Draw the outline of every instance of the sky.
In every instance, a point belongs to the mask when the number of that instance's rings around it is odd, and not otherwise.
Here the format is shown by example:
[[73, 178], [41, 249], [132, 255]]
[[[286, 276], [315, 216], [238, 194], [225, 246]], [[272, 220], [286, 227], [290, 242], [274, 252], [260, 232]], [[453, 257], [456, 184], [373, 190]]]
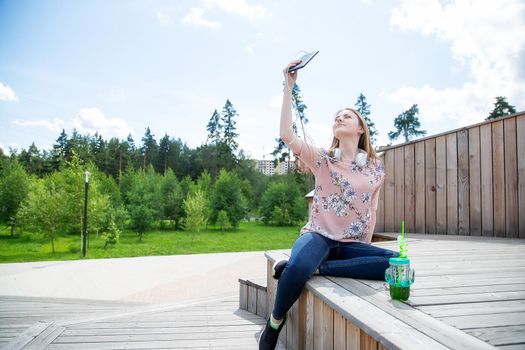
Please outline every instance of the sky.
[[525, 110], [525, 0], [467, 0], [331, 1], [295, 0], [198, 0], [180, 1], [146, 0], [86, 0], [82, 1], [52, 0], [0, 0], [0, 147], [5, 151], [27, 149], [33, 141], [39, 149], [50, 149], [63, 128], [69, 136], [74, 128], [82, 134], [100, 133], [104, 138], [118, 137], [123, 140], [130, 133], [138, 144], [148, 126], [159, 141], [166, 133], [194, 148], [206, 142], [206, 126], [215, 108], [220, 112], [228, 98], [238, 112], [237, 127], [239, 147], [254, 159], [270, 159], [278, 137], [284, 67], [305, 51], [319, 50], [319, 54], [298, 74], [298, 82], [307, 106], [305, 131], [309, 140], [320, 148], [331, 145], [333, 114], [342, 107], [353, 107], [361, 92], [371, 106], [371, 118], [379, 133], [376, 146], [388, 144], [388, 132], [394, 130], [394, 119], [414, 104], [419, 105], [421, 126], [430, 135], [483, 121], [493, 108], [496, 96], [504, 96], [519, 111]]

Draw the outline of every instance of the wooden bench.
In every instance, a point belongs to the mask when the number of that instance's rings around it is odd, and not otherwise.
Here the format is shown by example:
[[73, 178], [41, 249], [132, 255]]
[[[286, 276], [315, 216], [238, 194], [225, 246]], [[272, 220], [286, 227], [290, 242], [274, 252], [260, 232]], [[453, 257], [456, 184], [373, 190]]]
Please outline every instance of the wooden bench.
[[[293, 306], [287, 316], [287, 323], [281, 334], [281, 340], [288, 349], [442, 349], [495, 349], [494, 346], [421, 310], [409, 302], [392, 301], [389, 295], [386, 283], [381, 281], [371, 281], [332, 277], [314, 276], [307, 283], [299, 299]], [[273, 306], [277, 281], [270, 276], [273, 262], [288, 257], [290, 251], [269, 251], [265, 254], [267, 258], [267, 298], [268, 316]], [[466, 295], [453, 300], [451, 305], [462, 302], [464, 297], [467, 304], [472, 301]], [[395, 242], [383, 242], [379, 244], [395, 250]], [[525, 341], [523, 335], [514, 334], [514, 343]], [[414, 251], [419, 240], [409, 240], [409, 247]], [[418, 282], [418, 266], [416, 257], [416, 285]], [[443, 274], [449, 271], [446, 262], [443, 266]], [[436, 262], [443, 257], [436, 254]], [[425, 275], [427, 266], [420, 271]], [[432, 271], [440, 268], [438, 263]], [[422, 243], [421, 247], [431, 247]], [[436, 303], [445, 305], [445, 301]]]

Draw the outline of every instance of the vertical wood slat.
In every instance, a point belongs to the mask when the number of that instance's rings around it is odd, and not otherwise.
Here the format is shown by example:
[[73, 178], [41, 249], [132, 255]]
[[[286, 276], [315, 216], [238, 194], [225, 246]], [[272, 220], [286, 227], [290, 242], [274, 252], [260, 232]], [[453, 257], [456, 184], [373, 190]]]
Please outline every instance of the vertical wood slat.
[[518, 165], [517, 163], [518, 171], [518, 219], [519, 223], [518, 236], [521, 238], [525, 238], [525, 115], [522, 115], [516, 118], [517, 147], [517, 155]]
[[307, 320], [307, 292], [304, 288], [298, 300], [298, 333], [293, 335], [296, 337], [295, 343], [296, 341], [296, 350], [305, 350], [305, 333], [307, 328], [306, 324]]
[[447, 169], [446, 164], [446, 136], [443, 136], [436, 138], [436, 234], [446, 234], [447, 228], [447, 182], [446, 173]]
[[469, 176], [468, 168], [469, 164], [468, 153], [468, 130], [462, 130], [458, 132], [457, 139], [458, 169], [458, 233], [461, 235], [469, 235]]
[[516, 148], [516, 118], [509, 118], [504, 120], [505, 155], [505, 192], [506, 220], [505, 218], [506, 226], [506, 237], [514, 238], [518, 237], [518, 188]]
[[261, 289], [257, 289], [257, 307], [256, 314], [266, 319], [267, 317], [266, 293], [265, 291]]
[[[384, 187], [385, 189], [384, 183], [382, 187], [381, 187], [376, 215], [376, 219], [375, 232], [385, 232], [384, 215], [385, 211], [384, 192]], [[383, 165], [385, 164], [384, 161], [384, 154], [382, 154], [380, 158]]]
[[306, 322], [305, 345], [305, 350], [314, 350], [314, 343], [313, 339], [314, 335], [314, 296], [312, 292], [306, 290]]
[[247, 310], [248, 289], [248, 287], [246, 283], [242, 282], [240, 282], [239, 291], [239, 308], [243, 310]]
[[346, 349], [346, 325], [345, 318], [338, 312], [334, 310], [334, 315], [333, 330], [334, 328], [333, 337], [333, 349]]
[[481, 182], [481, 232], [482, 236], [494, 236], [493, 213], [493, 192], [492, 169], [492, 147], [491, 124], [485, 124], [480, 127], [480, 160]]
[[325, 349], [333, 349], [334, 341], [334, 310], [330, 306], [323, 302], [323, 321], [324, 319], [323, 326], [323, 345]]
[[503, 125], [503, 121], [498, 121], [493, 123], [492, 122], [493, 160], [493, 195], [494, 203], [493, 213], [494, 221], [494, 236], [499, 237], [505, 237], [505, 189], [504, 146]]
[[346, 320], [346, 350], [360, 350], [361, 346], [360, 345], [360, 330], [358, 327], [348, 320]]
[[405, 182], [404, 170], [405, 166], [404, 149], [403, 147], [397, 147], [394, 152], [394, 174], [395, 181], [394, 206], [394, 229], [397, 233], [401, 231], [401, 222], [404, 218], [405, 211], [404, 204]]
[[453, 133], [446, 136], [446, 140], [447, 156], [446, 154], [447, 180], [447, 234], [458, 235], [458, 206], [457, 197], [458, 199], [457, 181], [458, 177], [457, 172], [457, 133]]
[[256, 313], [257, 303], [257, 292], [255, 287], [253, 286], [248, 285], [248, 309], [246, 309], [250, 312], [255, 314]]
[[313, 341], [313, 349], [323, 349], [324, 318], [323, 305], [323, 301], [318, 298], [319, 297], [314, 296], [314, 310]]
[[468, 141], [469, 139], [469, 210], [470, 226], [469, 230], [471, 235], [476, 236], [481, 236], [481, 190], [480, 157], [480, 132], [479, 127], [475, 127], [468, 130], [469, 134]]
[[415, 145], [415, 204], [416, 202], [415, 211], [415, 229], [417, 233], [426, 233], [425, 222], [425, 153], [425, 146], [424, 142], [416, 142]]
[[385, 200], [385, 231], [390, 232], [394, 232], [394, 216], [395, 184], [394, 161], [394, 152], [387, 152], [385, 155], [385, 173], [386, 173], [384, 182]]
[[426, 233], [432, 234], [436, 234], [436, 163], [435, 165], [436, 140], [433, 138], [425, 141], [425, 176], [426, 184], [425, 191], [426, 207], [425, 211], [426, 229]]
[[360, 349], [363, 350], [378, 350], [378, 342], [376, 341], [369, 335], [362, 330], [360, 332]]
[[416, 232], [415, 227], [415, 192], [414, 161], [414, 144], [411, 144], [404, 147], [405, 151], [405, 195], [405, 216], [405, 232]]

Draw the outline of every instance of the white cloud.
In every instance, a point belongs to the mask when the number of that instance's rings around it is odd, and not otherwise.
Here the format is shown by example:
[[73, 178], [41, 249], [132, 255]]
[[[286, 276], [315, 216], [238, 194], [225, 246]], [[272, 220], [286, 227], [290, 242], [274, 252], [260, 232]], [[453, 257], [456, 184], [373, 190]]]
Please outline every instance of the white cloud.
[[253, 54], [254, 52], [254, 50], [256, 46], [256, 44], [252, 43], [249, 44], [245, 46], [246, 51], [250, 54]]
[[16, 120], [15, 119], [14, 124], [24, 127], [44, 127], [48, 129], [50, 131], [56, 133], [60, 131], [65, 127], [65, 123], [63, 119], [56, 118], [52, 121], [43, 119], [39, 120], [23, 120], [25, 121]]
[[266, 8], [260, 5], [250, 5], [244, 0], [205, 0], [206, 7], [210, 8], [215, 6], [220, 8], [228, 13], [239, 15], [251, 21], [255, 21], [260, 20], [270, 15], [270, 14]]
[[127, 125], [126, 121], [120, 118], [108, 118], [97, 108], [82, 108], [72, 122], [71, 126], [77, 129], [81, 133], [86, 133], [93, 134], [96, 132], [106, 137], [111, 137], [126, 138], [133, 130]]
[[54, 133], [58, 133], [63, 129], [69, 130], [74, 128], [82, 134], [93, 134], [97, 132], [105, 137], [117, 137], [122, 139], [127, 137], [127, 136], [134, 131], [127, 125], [126, 121], [120, 118], [107, 118], [98, 108], [82, 108], [79, 112], [76, 117], [69, 121], [64, 121], [63, 119], [57, 118], [53, 120], [39, 119], [41, 120], [15, 120], [14, 124], [24, 127], [43, 127]]
[[525, 3], [518, 0], [490, 1], [476, 1], [460, 0], [443, 3], [437, 0], [402, 0], [400, 6], [392, 10], [390, 21], [392, 28], [418, 32], [426, 36], [435, 36], [449, 45], [453, 56], [469, 73], [470, 79], [459, 88], [437, 89], [427, 85], [420, 87], [411, 87], [403, 86], [387, 95], [391, 102], [400, 104], [407, 108], [414, 103], [419, 104], [422, 121], [434, 122], [445, 119], [456, 120], [461, 126], [483, 120], [491, 110], [496, 96], [505, 95], [511, 104], [523, 103], [525, 99], [525, 76], [520, 72], [525, 44]]
[[210, 21], [203, 18], [204, 10], [200, 8], [191, 8], [189, 14], [182, 18], [182, 23], [202, 28], [207, 28], [216, 30], [221, 28], [221, 23], [217, 21]]
[[158, 19], [162, 24], [166, 25], [170, 23], [171, 19], [171, 18], [166, 12], [162, 10], [158, 10], [156, 13], [156, 15]]
[[12, 88], [0, 82], [0, 101], [15, 102], [19, 102], [18, 98]]

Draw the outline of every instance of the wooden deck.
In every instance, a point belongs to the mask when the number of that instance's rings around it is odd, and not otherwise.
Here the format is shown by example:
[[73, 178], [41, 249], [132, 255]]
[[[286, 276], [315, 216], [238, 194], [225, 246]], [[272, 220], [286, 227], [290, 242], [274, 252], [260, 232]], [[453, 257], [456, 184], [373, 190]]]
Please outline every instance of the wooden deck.
[[[286, 333], [282, 337], [288, 349], [317, 349], [322, 343], [324, 348], [343, 349], [478, 349], [482, 348], [525, 349], [525, 240], [454, 236], [408, 235], [408, 252], [412, 266], [416, 271], [416, 280], [411, 289], [410, 299], [406, 303], [390, 300], [386, 282], [315, 276], [308, 282], [304, 292], [289, 314]], [[273, 304], [275, 283], [268, 279], [269, 305]], [[373, 243], [386, 248], [397, 250], [397, 241]], [[268, 252], [269, 266], [274, 253]]]
[[247, 311], [237, 309], [239, 305], [238, 295], [226, 298], [189, 304], [156, 306], [114, 302], [83, 301], [42, 298], [0, 297], [0, 349], [170, 349], [256, 349], [258, 337], [266, 320]]

